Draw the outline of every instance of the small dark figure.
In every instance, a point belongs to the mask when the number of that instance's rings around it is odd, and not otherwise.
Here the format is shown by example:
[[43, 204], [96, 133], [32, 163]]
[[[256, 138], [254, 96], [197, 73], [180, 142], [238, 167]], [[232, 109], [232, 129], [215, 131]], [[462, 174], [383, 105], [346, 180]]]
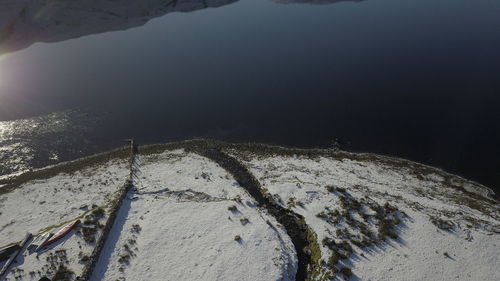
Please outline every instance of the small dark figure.
[[50, 279], [46, 277], [42, 277], [39, 281], [52, 281]]

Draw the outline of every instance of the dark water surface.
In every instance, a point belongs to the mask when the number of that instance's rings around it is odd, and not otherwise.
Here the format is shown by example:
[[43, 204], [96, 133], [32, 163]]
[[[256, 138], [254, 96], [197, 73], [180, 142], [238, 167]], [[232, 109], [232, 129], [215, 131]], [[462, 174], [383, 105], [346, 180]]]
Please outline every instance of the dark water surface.
[[209, 137], [231, 141], [252, 141], [304, 147], [327, 146], [336, 138], [346, 150], [374, 152], [402, 157], [440, 167], [500, 190], [500, 0], [367, 0], [358, 2], [315, 0], [309, 5], [306, 0], [178, 0], [174, 1], [144, 0], [82, 0], [50, 2], [39, 0], [0, 0], [0, 165], [0, 174], [41, 166], [108, 149], [120, 145], [123, 138], [135, 137], [141, 144], [197, 137]]

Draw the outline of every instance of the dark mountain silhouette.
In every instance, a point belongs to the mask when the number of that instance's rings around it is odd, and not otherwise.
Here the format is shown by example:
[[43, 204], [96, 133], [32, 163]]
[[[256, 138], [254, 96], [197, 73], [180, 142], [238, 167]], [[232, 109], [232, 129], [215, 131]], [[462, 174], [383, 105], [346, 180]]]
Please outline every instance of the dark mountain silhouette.
[[0, 53], [14, 52], [28, 47], [37, 42], [57, 42], [92, 34], [128, 29], [141, 26], [153, 18], [159, 17], [171, 12], [189, 12], [207, 8], [214, 8], [233, 3], [239, 0], [104, 0], [76, 0], [66, 1], [44, 0], [0, 0]]
[[366, 0], [273, 0], [274, 2], [282, 4], [305, 4], [322, 5], [333, 4], [341, 2], [361, 2]]

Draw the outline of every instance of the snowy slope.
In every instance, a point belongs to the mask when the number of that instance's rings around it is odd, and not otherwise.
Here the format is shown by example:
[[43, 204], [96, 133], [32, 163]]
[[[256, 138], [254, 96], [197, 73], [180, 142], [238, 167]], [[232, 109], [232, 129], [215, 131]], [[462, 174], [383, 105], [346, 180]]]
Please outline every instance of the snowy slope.
[[[286, 234], [266, 212], [256, 207], [255, 203], [226, 171], [207, 159], [195, 154], [174, 151], [152, 156], [144, 157], [140, 166], [140, 174], [136, 183], [138, 190], [129, 194], [130, 199], [125, 202], [120, 211], [119, 219], [113, 228], [113, 232], [102, 255], [92, 280], [250, 280], [293, 280], [296, 269], [296, 260], [293, 245]], [[232, 206], [236, 206], [237, 210], [228, 210]], [[241, 198], [241, 202], [234, 201], [236, 197]], [[240, 241], [235, 240], [236, 236], [242, 237]]]
[[[469, 196], [447, 184], [445, 178], [451, 177], [453, 182], [460, 182], [464, 185], [474, 184], [436, 170], [434, 174], [421, 175], [404, 166], [390, 165], [381, 161], [361, 161], [347, 158], [263, 155], [234, 151], [230, 151], [244, 163], [276, 201], [302, 215], [317, 234], [321, 249], [322, 258], [325, 262], [324, 274], [346, 267], [352, 269], [354, 278], [365, 280], [500, 280], [500, 256], [500, 216], [498, 204], [476, 200], [474, 195]], [[362, 218], [366, 214], [375, 215], [376, 206], [384, 208], [386, 203], [397, 209], [391, 216], [400, 220], [391, 230], [399, 237], [380, 239], [377, 234], [378, 220], [369, 215], [367, 221]], [[328, 260], [334, 253], [324, 239], [333, 239], [338, 243], [348, 241], [354, 249], [347, 259], [341, 259], [332, 270]], [[365, 226], [369, 235], [361, 234]], [[336, 209], [340, 211], [340, 216], [334, 215]], [[361, 205], [357, 210], [356, 201]], [[353, 217], [350, 222], [347, 216]], [[361, 247], [355, 244], [360, 241]]]
[[[97, 224], [102, 225], [107, 219], [107, 205], [129, 174], [128, 162], [124, 160], [116, 159], [72, 173], [60, 173], [50, 178], [28, 181], [12, 191], [0, 196], [0, 236], [1, 246], [21, 240], [26, 232], [36, 234], [48, 231], [54, 233], [67, 223], [79, 218], [85, 223], [85, 217], [101, 206], [105, 212], [97, 220]], [[39, 280], [41, 276], [53, 276], [62, 264], [67, 271], [72, 273], [74, 278], [80, 274], [85, 264], [85, 257], [89, 257], [95, 246], [95, 241], [89, 240], [89, 236], [82, 235], [81, 228], [79, 232], [74, 231], [39, 254], [28, 251], [18, 258], [11, 271], [5, 276], [5, 280]], [[102, 233], [102, 229], [96, 228], [95, 239], [99, 238]]]
[[[135, 156], [133, 183], [113, 222], [113, 204], [130, 171], [127, 161], [116, 159], [69, 174], [62, 173], [45, 179], [31, 180], [2, 195], [0, 199], [0, 234], [2, 245], [20, 240], [26, 231], [37, 232], [48, 227], [54, 232], [65, 223], [80, 217], [85, 224], [39, 255], [25, 252], [4, 280], [37, 280], [43, 275], [57, 280], [75, 280], [92, 264], [89, 259], [99, 248], [95, 242], [104, 237], [102, 249], [90, 280], [295, 280], [296, 273], [305, 267], [312, 280], [500, 280], [500, 218], [499, 202], [480, 196], [491, 194], [489, 189], [439, 170], [403, 160], [371, 155], [281, 149], [256, 145], [257, 149], [245, 149], [249, 146], [193, 141], [173, 144], [173, 148]], [[248, 175], [260, 183], [260, 191], [276, 205], [256, 201], [247, 191], [250, 185]], [[284, 214], [275, 208], [295, 212], [307, 228], [291, 229], [286, 217], [275, 218]], [[310, 242], [306, 248], [298, 248], [295, 231], [313, 231], [300, 233]], [[230, 168], [232, 155], [246, 171]], [[308, 264], [299, 263], [299, 258], [304, 252], [311, 257]], [[92, 216], [99, 207], [104, 209], [91, 226]], [[95, 229], [95, 238], [89, 240], [88, 227]], [[108, 236], [102, 234], [108, 225], [112, 227]], [[226, 156], [207, 151], [221, 150]], [[68, 273], [65, 278], [60, 279], [62, 273]]]
[[16, 242], [28, 231], [35, 233], [52, 225], [57, 225], [75, 218], [79, 216], [93, 205], [101, 206], [107, 204], [107, 199], [123, 184], [128, 172], [127, 162], [123, 160], [116, 160], [105, 164], [85, 169], [72, 174], [62, 173], [49, 179], [33, 180], [25, 184], [9, 193], [1, 195], [0, 204], [0, 237], [5, 238], [1, 242]]

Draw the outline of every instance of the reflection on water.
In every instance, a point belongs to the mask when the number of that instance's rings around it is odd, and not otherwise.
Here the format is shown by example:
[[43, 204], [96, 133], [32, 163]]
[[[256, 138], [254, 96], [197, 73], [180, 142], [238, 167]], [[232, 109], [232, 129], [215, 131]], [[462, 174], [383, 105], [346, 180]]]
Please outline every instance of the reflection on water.
[[[48, 164], [105, 149], [120, 144], [122, 138], [135, 137], [141, 144], [196, 137], [210, 137], [233, 141], [253, 141], [295, 146], [325, 146], [338, 137], [347, 150], [375, 152], [403, 157], [443, 168], [489, 185], [500, 187], [500, 170], [496, 168], [500, 157], [500, 81], [497, 76], [500, 71], [500, 18], [490, 0], [381, 0], [339, 5], [282, 5], [286, 3], [333, 4], [338, 0], [70, 0], [0, 0], [0, 52], [5, 52], [0, 59], [0, 120], [20, 120], [3, 122], [0, 143], [1, 174], [33, 166], [40, 166], [45, 158]], [[168, 12], [186, 12], [225, 5], [224, 7], [186, 14]], [[66, 110], [84, 108], [89, 114]], [[37, 42], [54, 42], [50, 44], [33, 44]]]
[[273, 0], [274, 2], [282, 4], [304, 4], [321, 5], [332, 4], [342, 2], [361, 2], [366, 0]]
[[[92, 34], [129, 29], [143, 25], [152, 19], [173, 12], [190, 12], [207, 8], [214, 8], [233, 3], [240, 0], [118, 0], [111, 1], [99, 0], [51, 1], [44, 0], [0, 0], [0, 54], [20, 50], [28, 47], [37, 42], [57, 42]], [[274, 2], [284, 4], [294, 3], [305, 4], [331, 4], [341, 2], [360, 2], [365, 0], [273, 0]]]
[[76, 111], [68, 111], [64, 112], [54, 113], [48, 115], [12, 121], [4, 121], [0, 122], [0, 175], [8, 174], [36, 167], [40, 167], [81, 156], [86, 147], [89, 143], [87, 138], [91, 130], [97, 120], [85, 113]]
[[0, 53], [12, 52], [26, 48], [37, 42], [56, 42], [93, 34], [127, 29], [143, 25], [151, 19], [173, 12], [189, 12], [205, 8], [218, 7], [232, 3], [239, 0], [116, 0], [112, 1], [98, 0], [49, 1], [44, 0], [0, 0]]

